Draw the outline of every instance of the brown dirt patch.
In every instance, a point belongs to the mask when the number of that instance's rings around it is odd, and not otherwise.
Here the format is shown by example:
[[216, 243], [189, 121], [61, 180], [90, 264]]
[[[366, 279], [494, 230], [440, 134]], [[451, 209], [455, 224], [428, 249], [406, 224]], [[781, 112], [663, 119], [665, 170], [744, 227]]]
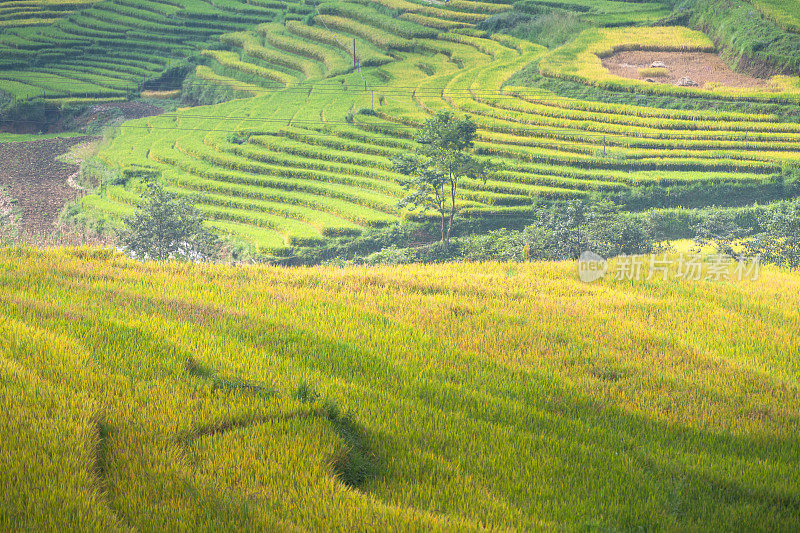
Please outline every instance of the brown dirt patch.
[[78, 198], [81, 193], [68, 185], [67, 179], [79, 170], [79, 165], [59, 161], [55, 158], [67, 152], [73, 147], [92, 139], [91, 137], [73, 137], [21, 142], [0, 143], [0, 184], [15, 201], [19, 219], [20, 236], [23, 240], [32, 241], [50, 237], [55, 230], [54, 223], [65, 204]]
[[632, 79], [644, 80], [645, 78], [639, 75], [639, 68], [649, 68], [653, 62], [659, 61], [665, 64], [669, 71], [669, 76], [661, 77], [650, 77], [655, 83], [670, 84], [676, 84], [682, 77], [687, 77], [696, 82], [701, 87], [710, 82], [715, 82], [730, 87], [766, 87], [766, 80], [735, 72], [716, 54], [700, 52], [666, 52], [626, 51], [614, 54], [602, 60], [602, 65], [615, 75]]
[[90, 125], [94, 123], [99, 123], [107, 126], [116, 125], [125, 121], [135, 119], [158, 115], [164, 112], [163, 108], [143, 102], [131, 101], [119, 102], [103, 103], [89, 106], [83, 114], [74, 120], [73, 129], [77, 127], [81, 132]]

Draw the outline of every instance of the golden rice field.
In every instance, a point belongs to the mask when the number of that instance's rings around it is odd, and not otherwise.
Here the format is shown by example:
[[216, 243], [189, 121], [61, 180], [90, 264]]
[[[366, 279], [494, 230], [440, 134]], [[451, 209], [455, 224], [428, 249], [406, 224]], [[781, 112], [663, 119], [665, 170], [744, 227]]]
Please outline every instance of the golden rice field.
[[800, 276], [765, 267], [759, 280], [742, 282], [622, 281], [579, 282], [575, 263], [496, 264], [284, 269], [280, 268], [137, 263], [104, 249], [40, 250], [13, 248], [0, 253], [0, 530], [438, 530], [732, 530], [797, 531], [800, 527]]

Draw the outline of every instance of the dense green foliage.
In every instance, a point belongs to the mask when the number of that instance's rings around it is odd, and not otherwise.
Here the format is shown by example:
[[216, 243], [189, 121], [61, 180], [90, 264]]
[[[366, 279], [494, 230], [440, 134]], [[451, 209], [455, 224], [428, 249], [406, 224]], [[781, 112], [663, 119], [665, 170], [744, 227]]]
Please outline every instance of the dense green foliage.
[[150, 184], [144, 194], [139, 209], [124, 221], [128, 227], [123, 239], [126, 250], [137, 258], [159, 261], [176, 260], [201, 260], [213, 258], [216, 245], [216, 237], [205, 228], [202, 214], [194, 208], [189, 198], [177, 196], [166, 191], [159, 184]]
[[[766, 75], [777, 72], [784, 72], [797, 74], [800, 70], [800, 34], [784, 31], [772, 21], [760, 15], [756, 6], [764, 0], [757, 0], [752, 3], [733, 0], [687, 0], [679, 6], [691, 13], [691, 23], [701, 28], [722, 45], [725, 55], [743, 70]], [[786, 4], [798, 4], [792, 0], [787, 0]]]
[[473, 149], [477, 126], [467, 117], [458, 120], [450, 111], [441, 111], [424, 123], [414, 138], [419, 145], [417, 156], [400, 156], [393, 161], [395, 170], [410, 178], [400, 181], [409, 194], [400, 200], [398, 207], [422, 208], [423, 212], [429, 208], [438, 212], [441, 220], [441, 242], [446, 245], [449, 243], [454, 219], [459, 207], [457, 198], [459, 194], [459, 182], [463, 179], [486, 181], [491, 162], [487, 160], [479, 161], [469, 152]]
[[763, 230], [744, 242], [744, 246], [748, 253], [761, 256], [763, 261], [794, 269], [800, 268], [800, 200], [794, 202], [778, 205], [762, 214], [759, 224]]
[[589, 23], [583, 21], [577, 12], [562, 10], [546, 10], [542, 12], [528, 13], [515, 10], [495, 15], [475, 26], [490, 33], [505, 33], [521, 39], [526, 39], [548, 47], [558, 46], [573, 39], [576, 34], [589, 27]]
[[800, 34], [800, 4], [795, 0], [755, 0], [754, 5], [768, 18], [774, 21], [783, 29]]
[[532, 223], [520, 230], [501, 229], [454, 239], [452, 246], [442, 247], [438, 243], [425, 246], [401, 247], [394, 243], [353, 262], [363, 262], [367, 264], [398, 264], [422, 262], [471, 261], [508, 261], [515, 262], [535, 260], [561, 261], [577, 259], [584, 251], [591, 251], [605, 257], [650, 254], [658, 247], [652, 220], [637, 220], [622, 213], [612, 204], [605, 202], [590, 205], [579, 200], [560, 205], [542, 207], [537, 209]]

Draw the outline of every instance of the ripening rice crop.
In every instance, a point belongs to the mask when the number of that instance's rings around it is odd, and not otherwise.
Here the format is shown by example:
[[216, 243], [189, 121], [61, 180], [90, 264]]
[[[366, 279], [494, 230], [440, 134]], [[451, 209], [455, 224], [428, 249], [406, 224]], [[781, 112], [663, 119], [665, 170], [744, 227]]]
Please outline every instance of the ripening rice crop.
[[[800, 497], [800, 402], [798, 345], [800, 277], [767, 267], [756, 281], [602, 280], [589, 285], [578, 280], [576, 263], [460, 264], [301, 269], [138, 263], [105, 249], [0, 249], [0, 443], [0, 526], [3, 530], [306, 529], [331, 530], [540, 530], [615, 529], [794, 530], [800, 527], [795, 503]], [[231, 221], [217, 221], [214, 227], [267, 241], [276, 234]]]
[[374, 27], [341, 17], [328, 15], [319, 15], [314, 19], [328, 28], [333, 29], [358, 36], [382, 49], [408, 50], [413, 47], [412, 41], [395, 35], [389, 32], [378, 29]]
[[296, 78], [284, 72], [259, 66], [248, 62], [241, 61], [240, 57], [236, 53], [221, 51], [204, 50], [201, 55], [209, 57], [224, 67], [228, 67], [254, 77], [275, 81], [285, 86], [290, 86], [297, 82]]
[[483, 2], [468, 0], [450, 0], [445, 4], [448, 8], [461, 11], [488, 14], [496, 14], [513, 9], [510, 3], [504, 3]]
[[642, 68], [638, 69], [638, 73], [640, 77], [665, 77], [669, 76], [670, 72], [667, 68], [656, 67], [654, 68]]
[[236, 79], [218, 74], [206, 65], [198, 65], [195, 70], [195, 75], [201, 79], [216, 84], [226, 86], [237, 92], [247, 93], [251, 95], [256, 95], [261, 94], [264, 90], [262, 86], [242, 82]]
[[435, 37], [437, 32], [420, 24], [386, 15], [368, 7], [369, 6], [345, 2], [337, 2], [333, 3], [319, 3], [318, 8], [319, 13], [333, 15], [366, 24], [374, 28], [383, 30], [407, 39], [418, 38], [428, 38]]
[[626, 50], [689, 51], [714, 52], [716, 46], [705, 34], [683, 27], [634, 28], [597, 28], [586, 30], [573, 41], [549, 53], [539, 64], [539, 72], [546, 76], [588, 84], [608, 89], [635, 92], [733, 100], [738, 99], [792, 103], [800, 102], [800, 80], [776, 76], [773, 80], [771, 91], [720, 86], [709, 89], [702, 89], [662, 84], [650, 84], [640, 80], [633, 80], [613, 75], [602, 65], [601, 58]]
[[347, 72], [352, 66], [352, 58], [345, 57], [341, 52], [330, 47], [311, 42], [286, 33], [278, 24], [266, 24], [258, 27], [258, 31], [271, 46], [284, 51], [321, 62], [327, 71], [329, 77]]
[[[291, 33], [306, 39], [333, 47], [352, 54], [355, 41], [355, 53], [361, 66], [378, 66], [389, 62], [393, 59], [372, 44], [360, 38], [353, 38], [329, 29], [323, 26], [308, 26], [297, 21], [288, 21], [285, 26]], [[334, 18], [334, 28], [336, 23]]]
[[428, 16], [415, 13], [408, 13], [408, 12], [401, 15], [402, 19], [413, 22], [439, 30], [449, 30], [457, 28], [468, 27], [472, 24], [462, 22]]
[[[77, 64], [103, 65], [105, 79], [101, 87], [118, 87], [124, 84], [135, 89], [142, 80], [158, 78], [170, 65], [204, 48], [219, 35], [275, 20], [285, 11], [297, 5], [294, 1], [269, 6], [236, 0], [216, 0], [212, 3], [194, 1], [166, 2], [146, 0], [113, 0], [101, 2], [79, 0], [63, 2], [30, 0], [0, 3], [0, 26], [4, 27], [0, 39], [0, 71], [19, 70], [40, 75], [28, 85], [45, 90], [23, 90], [18, 81], [0, 81], [0, 90], [11, 93], [18, 99], [40, 97], [50, 100], [59, 100], [69, 94], [49, 88], [61, 81], [55, 73], [69, 71]], [[75, 92], [80, 92], [84, 98], [105, 98], [110, 96], [97, 90], [87, 90], [76, 83]], [[53, 71], [48, 76], [45, 70]]]
[[301, 56], [295, 55], [279, 49], [264, 46], [260, 44], [256, 35], [248, 32], [238, 32], [236, 33], [226, 34], [220, 37], [221, 42], [241, 48], [245, 54], [260, 60], [279, 66], [301, 72], [308, 78], [322, 77], [323, 71], [322, 66]]

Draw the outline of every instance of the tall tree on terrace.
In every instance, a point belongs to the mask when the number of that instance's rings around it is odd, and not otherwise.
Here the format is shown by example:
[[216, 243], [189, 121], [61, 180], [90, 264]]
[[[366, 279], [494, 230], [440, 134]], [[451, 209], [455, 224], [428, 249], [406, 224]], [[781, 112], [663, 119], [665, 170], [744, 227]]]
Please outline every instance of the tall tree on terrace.
[[131, 216], [123, 220], [128, 225], [122, 236], [124, 243], [131, 254], [140, 259], [149, 259], [161, 262], [172, 260], [204, 261], [214, 259], [219, 252], [220, 243], [215, 235], [205, 228], [203, 216], [194, 206], [189, 198], [177, 196], [165, 190], [160, 184], [151, 183], [143, 194], [138, 210]]
[[454, 218], [458, 211], [457, 197], [459, 181], [464, 178], [485, 180], [492, 166], [489, 160], [477, 161], [470, 152], [473, 147], [477, 127], [468, 117], [458, 120], [450, 111], [441, 111], [437, 115], [425, 122], [415, 139], [419, 146], [416, 154], [398, 157], [393, 160], [395, 170], [410, 178], [399, 181], [410, 193], [398, 203], [398, 207], [408, 207], [412, 210], [419, 208], [424, 212], [428, 209], [434, 209], [439, 213], [441, 221], [441, 239], [445, 246], [449, 244]]

